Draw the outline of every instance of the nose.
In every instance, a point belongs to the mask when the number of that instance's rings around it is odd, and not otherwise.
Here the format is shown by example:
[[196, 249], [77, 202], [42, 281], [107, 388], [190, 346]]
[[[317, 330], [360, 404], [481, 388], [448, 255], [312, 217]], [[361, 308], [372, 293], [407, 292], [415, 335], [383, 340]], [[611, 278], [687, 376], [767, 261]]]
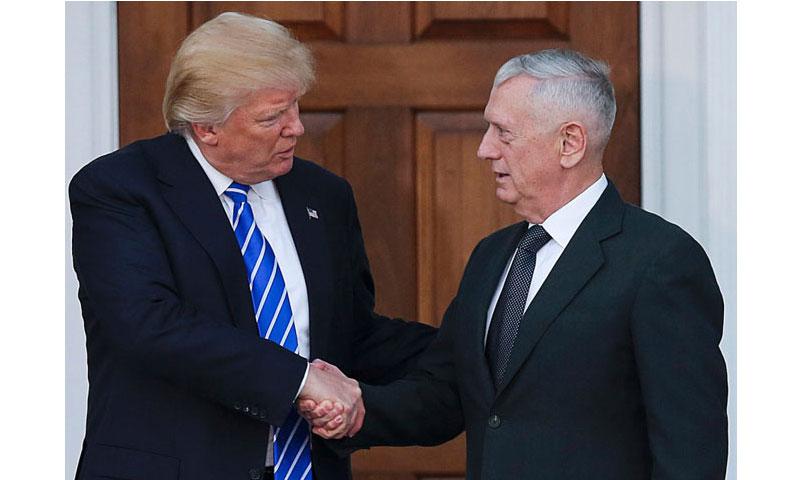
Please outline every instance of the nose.
[[496, 147], [494, 141], [490, 138], [491, 136], [490, 129], [487, 129], [483, 136], [477, 152], [478, 157], [483, 160], [495, 160], [500, 158], [499, 151]]
[[304, 127], [300, 119], [298, 107], [296, 103], [295, 106], [288, 112], [289, 116], [288, 121], [281, 132], [283, 137], [298, 137], [304, 134]]

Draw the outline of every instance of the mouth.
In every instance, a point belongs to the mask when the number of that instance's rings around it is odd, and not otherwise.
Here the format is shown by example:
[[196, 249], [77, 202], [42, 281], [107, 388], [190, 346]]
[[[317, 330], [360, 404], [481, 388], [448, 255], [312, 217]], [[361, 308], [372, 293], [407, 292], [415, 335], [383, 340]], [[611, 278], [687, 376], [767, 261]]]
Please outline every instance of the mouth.
[[284, 155], [291, 154], [293, 151], [295, 147], [295, 145], [293, 145], [288, 148], [284, 150], [277, 152], [277, 155]]
[[498, 172], [494, 172], [497, 180], [505, 178], [509, 176], [509, 174]]

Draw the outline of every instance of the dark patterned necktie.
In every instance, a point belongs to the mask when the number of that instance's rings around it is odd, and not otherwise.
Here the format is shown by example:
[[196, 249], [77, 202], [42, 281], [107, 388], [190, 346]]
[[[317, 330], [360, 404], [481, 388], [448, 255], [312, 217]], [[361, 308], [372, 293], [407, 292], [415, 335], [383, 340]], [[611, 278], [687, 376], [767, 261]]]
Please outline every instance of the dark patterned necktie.
[[485, 349], [485, 353], [495, 387], [499, 386], [503, 378], [525, 308], [526, 301], [531, 283], [536, 261], [536, 252], [552, 238], [541, 225], [532, 225], [526, 232], [519, 244], [518, 248], [494, 311], [488, 333]]

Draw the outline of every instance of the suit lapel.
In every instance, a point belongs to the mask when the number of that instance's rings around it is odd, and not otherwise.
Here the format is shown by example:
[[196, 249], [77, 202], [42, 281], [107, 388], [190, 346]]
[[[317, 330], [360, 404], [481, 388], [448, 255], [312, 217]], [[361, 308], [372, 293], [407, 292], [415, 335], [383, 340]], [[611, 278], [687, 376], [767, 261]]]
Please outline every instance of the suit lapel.
[[312, 194], [295, 159], [296, 166], [289, 173], [275, 179], [275, 181], [304, 275], [307, 290], [309, 309], [309, 329], [311, 358], [321, 358], [327, 355], [326, 348], [331, 327], [333, 323], [331, 317], [334, 306], [332, 295], [333, 273], [330, 263], [331, 255], [327, 241], [324, 224], [326, 214], [316, 196]]
[[258, 335], [252, 304], [252, 299], [248, 285], [246, 269], [234, 234], [227, 216], [211, 183], [192, 154], [183, 138], [172, 134], [162, 136], [164, 140], [158, 151], [148, 151], [150, 156], [157, 159], [158, 176], [161, 181], [161, 188], [164, 198], [181, 221], [210, 256], [218, 270], [234, 322], [238, 327]]
[[510, 227], [497, 238], [491, 245], [487, 245], [488, 257], [477, 269], [480, 277], [467, 288], [465, 298], [475, 298], [475, 307], [468, 310], [473, 315], [466, 325], [469, 342], [469, 359], [474, 360], [470, 370], [477, 376], [473, 384], [483, 389], [481, 396], [489, 402], [494, 395], [493, 383], [485, 356], [485, 348], [484, 343], [486, 328], [486, 317], [493, 296], [507, 263], [517, 246], [522, 235], [528, 226], [527, 222], [522, 222]]
[[608, 186], [601, 197], [580, 226], [524, 314], [511, 354], [504, 378], [497, 390], [497, 396], [505, 389], [553, 322], [557, 320], [560, 313], [575, 297], [600, 268], [605, 261], [600, 242], [620, 231], [624, 204], [610, 181]]

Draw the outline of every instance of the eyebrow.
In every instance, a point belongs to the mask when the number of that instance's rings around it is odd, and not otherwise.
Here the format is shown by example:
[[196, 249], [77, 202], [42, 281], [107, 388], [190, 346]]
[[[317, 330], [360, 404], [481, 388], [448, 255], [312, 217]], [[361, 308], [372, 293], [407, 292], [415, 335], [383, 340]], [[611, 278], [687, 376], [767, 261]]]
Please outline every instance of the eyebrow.
[[495, 121], [493, 121], [486, 119], [485, 120], [487, 123], [500, 129], [507, 130], [511, 130], [511, 125], [501, 120]]
[[488, 123], [492, 125], [504, 127], [502, 128], [508, 128], [509, 124], [507, 123], [506, 119], [498, 118], [495, 116], [491, 119], [487, 117], [487, 112], [484, 112], [483, 119]]
[[290, 108], [299, 101], [299, 98], [295, 98], [283, 104], [279, 104], [276, 106], [271, 106], [267, 109], [263, 110], [256, 110], [256, 117], [271, 116], [277, 114], [283, 113]]
[[278, 116], [288, 110], [292, 106], [291, 105], [280, 107], [271, 108], [264, 110], [260, 110], [255, 113], [254, 118], [261, 119], [271, 117]]

